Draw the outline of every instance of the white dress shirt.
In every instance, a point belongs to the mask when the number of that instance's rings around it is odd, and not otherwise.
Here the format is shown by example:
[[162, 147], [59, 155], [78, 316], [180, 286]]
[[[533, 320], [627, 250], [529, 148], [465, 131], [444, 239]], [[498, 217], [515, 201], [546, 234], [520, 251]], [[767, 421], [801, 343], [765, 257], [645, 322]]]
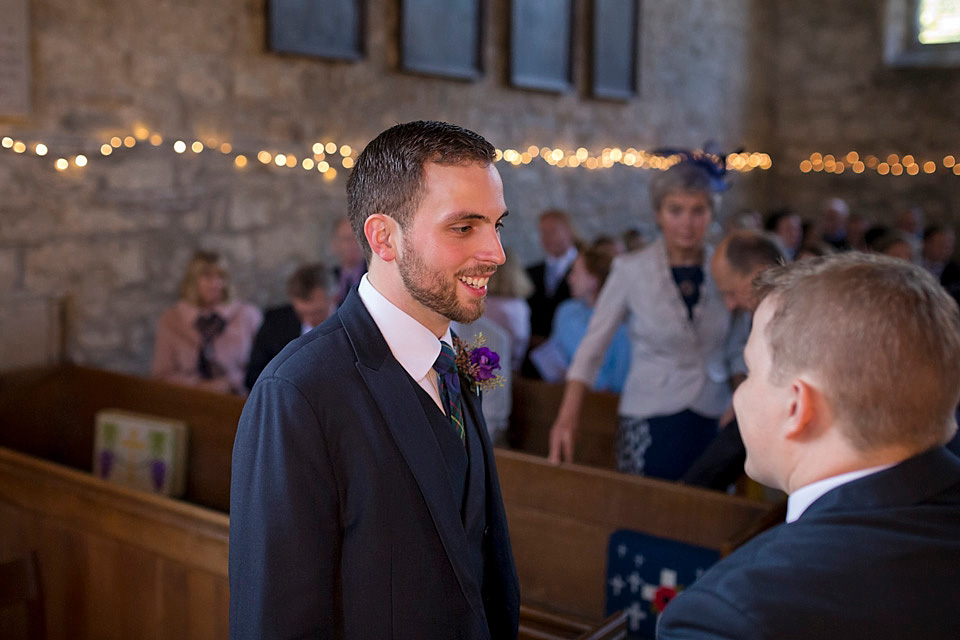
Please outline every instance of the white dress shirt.
[[786, 523], [797, 521], [806, 509], [822, 496], [833, 489], [858, 479], [894, 466], [893, 464], [887, 464], [854, 471], [827, 478], [807, 485], [793, 492], [788, 498]]
[[[443, 413], [444, 409], [439, 390], [436, 373], [433, 366], [441, 350], [440, 340], [428, 329], [388, 300], [369, 282], [367, 274], [363, 274], [358, 288], [358, 292], [362, 301], [376, 324], [393, 355], [406, 371], [433, 399]], [[442, 339], [452, 346], [451, 332], [448, 326]]]

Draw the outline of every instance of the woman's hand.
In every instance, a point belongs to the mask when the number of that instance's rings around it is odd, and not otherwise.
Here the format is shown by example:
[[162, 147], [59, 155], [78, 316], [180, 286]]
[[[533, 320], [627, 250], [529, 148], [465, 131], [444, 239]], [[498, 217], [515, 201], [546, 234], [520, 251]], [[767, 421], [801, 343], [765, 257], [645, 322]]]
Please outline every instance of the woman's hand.
[[559, 411], [550, 431], [548, 460], [555, 465], [563, 461], [573, 462], [574, 442], [583, 400], [588, 387], [582, 382], [570, 379], [566, 384]]

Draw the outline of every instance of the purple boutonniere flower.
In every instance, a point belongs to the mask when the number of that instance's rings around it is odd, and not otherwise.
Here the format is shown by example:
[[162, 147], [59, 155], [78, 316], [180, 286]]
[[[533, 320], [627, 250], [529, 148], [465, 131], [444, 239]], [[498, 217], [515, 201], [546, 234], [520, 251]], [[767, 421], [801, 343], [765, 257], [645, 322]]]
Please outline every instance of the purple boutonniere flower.
[[500, 359], [498, 354], [486, 347], [480, 347], [473, 350], [470, 355], [470, 362], [475, 366], [476, 376], [477, 380], [484, 381], [493, 379], [497, 376], [492, 371], [500, 368]]
[[485, 344], [485, 338], [481, 332], [476, 336], [473, 344], [468, 344], [456, 337], [453, 338], [456, 355], [455, 362], [460, 375], [470, 382], [472, 390], [478, 393], [482, 390], [488, 390], [498, 387], [502, 387], [504, 383], [503, 377], [493, 372], [501, 368], [499, 355], [494, 351], [481, 345]]

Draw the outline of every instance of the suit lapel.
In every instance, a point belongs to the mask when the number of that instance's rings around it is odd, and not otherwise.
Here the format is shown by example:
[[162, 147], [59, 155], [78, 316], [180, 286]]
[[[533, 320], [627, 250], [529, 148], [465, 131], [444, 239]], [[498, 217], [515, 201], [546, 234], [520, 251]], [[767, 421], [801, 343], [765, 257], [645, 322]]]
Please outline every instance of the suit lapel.
[[478, 606], [480, 588], [469, 564], [467, 541], [460, 517], [459, 501], [455, 497], [439, 446], [406, 372], [393, 356], [375, 323], [354, 289], [338, 311], [341, 321], [357, 355], [357, 368], [375, 400], [391, 435], [416, 481], [464, 594], [479, 619], [485, 619]]

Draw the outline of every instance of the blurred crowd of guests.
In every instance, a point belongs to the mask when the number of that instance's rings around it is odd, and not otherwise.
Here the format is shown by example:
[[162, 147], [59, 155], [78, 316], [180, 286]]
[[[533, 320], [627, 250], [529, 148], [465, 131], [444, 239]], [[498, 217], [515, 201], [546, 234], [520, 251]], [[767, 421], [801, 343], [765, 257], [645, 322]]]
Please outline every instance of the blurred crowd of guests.
[[[727, 235], [716, 233], [717, 180], [695, 162], [681, 162], [654, 176], [649, 190], [659, 234], [651, 239], [635, 228], [585, 241], [578, 236], [570, 214], [560, 209], [543, 210], [537, 221], [543, 258], [527, 266], [508, 248], [506, 262], [489, 281], [485, 315], [473, 324], [453, 328], [468, 340], [479, 332], [502, 359], [505, 385], [486, 394], [483, 411], [495, 442], [504, 443], [510, 415], [512, 377], [521, 376], [564, 384], [563, 399], [551, 429], [549, 457], [554, 461], [573, 460], [581, 407], [588, 390], [618, 393], [617, 466], [621, 471], [723, 488], [742, 472], [742, 448], [731, 407], [731, 392], [746, 374], [741, 354], [751, 325], [750, 279], [774, 263], [843, 251], [876, 252], [920, 264], [936, 276], [954, 297], [960, 299], [960, 265], [954, 261], [954, 229], [944, 224], [925, 224], [921, 209], [904, 209], [891, 224], [881, 224], [851, 209], [841, 198], [827, 198], [814, 217], [805, 217], [793, 208], [742, 212], [726, 222]], [[180, 286], [180, 299], [159, 318], [151, 373], [156, 378], [214, 391], [246, 395], [266, 365], [292, 340], [323, 322], [359, 282], [367, 265], [345, 217], [331, 228], [331, 249], [338, 263], [331, 269], [319, 263], [301, 265], [286, 281], [287, 304], [264, 311], [232, 296], [230, 274], [220, 254], [198, 250], [188, 264]]]

